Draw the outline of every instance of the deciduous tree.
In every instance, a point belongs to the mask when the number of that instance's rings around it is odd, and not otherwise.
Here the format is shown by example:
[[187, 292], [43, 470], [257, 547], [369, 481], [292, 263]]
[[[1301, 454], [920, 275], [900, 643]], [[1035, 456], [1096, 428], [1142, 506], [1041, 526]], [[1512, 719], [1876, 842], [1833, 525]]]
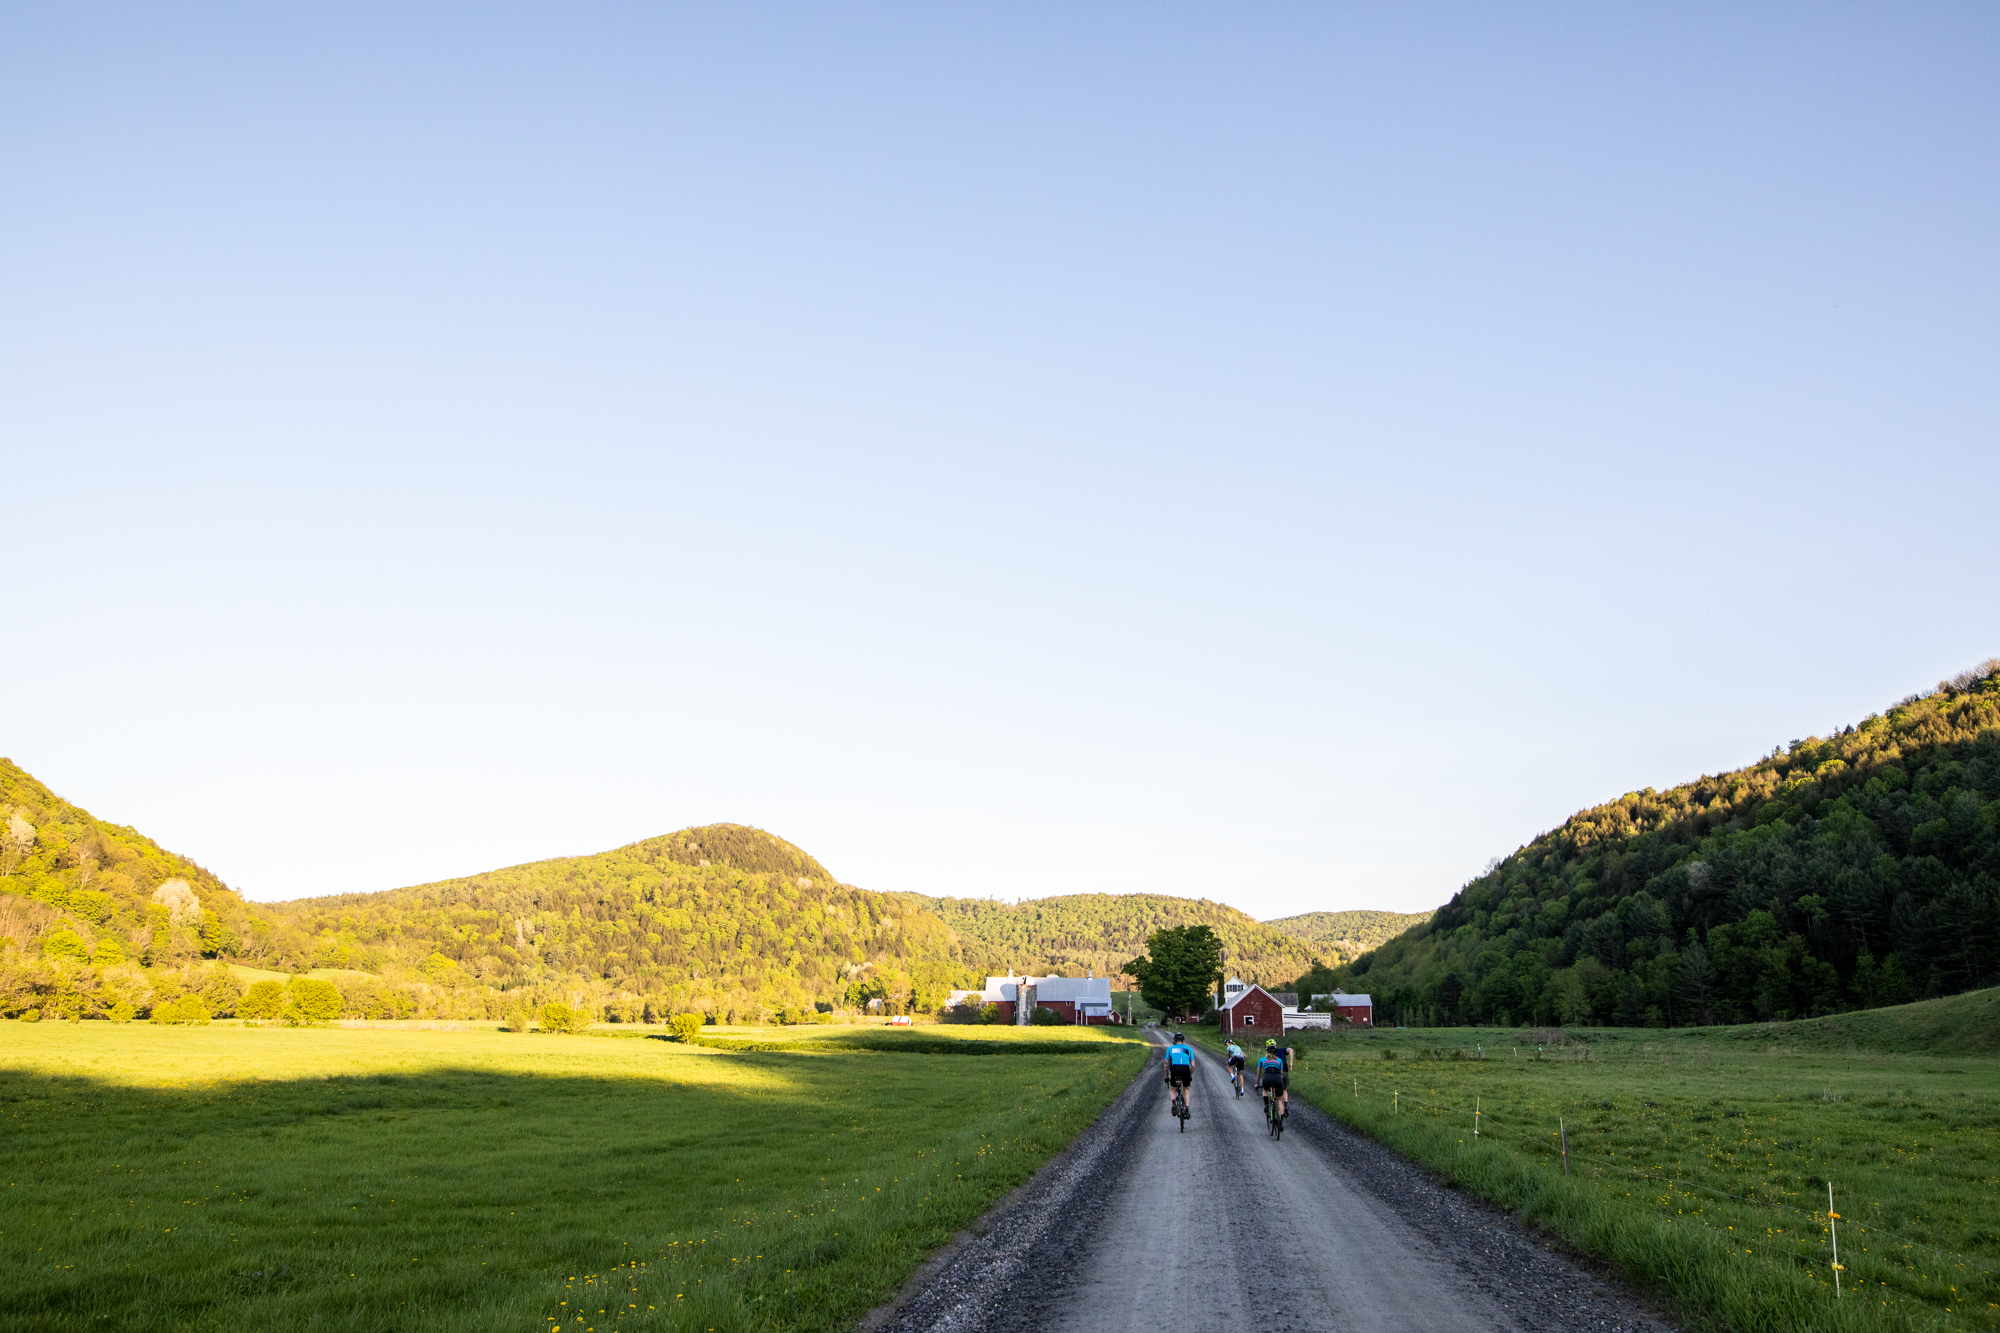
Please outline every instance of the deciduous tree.
[[1213, 994], [1222, 981], [1222, 942], [1214, 930], [1206, 925], [1172, 927], [1154, 932], [1147, 940], [1148, 954], [1128, 962], [1122, 970], [1138, 979], [1141, 993], [1148, 1005], [1171, 1015], [1201, 1016], [1213, 1003]]

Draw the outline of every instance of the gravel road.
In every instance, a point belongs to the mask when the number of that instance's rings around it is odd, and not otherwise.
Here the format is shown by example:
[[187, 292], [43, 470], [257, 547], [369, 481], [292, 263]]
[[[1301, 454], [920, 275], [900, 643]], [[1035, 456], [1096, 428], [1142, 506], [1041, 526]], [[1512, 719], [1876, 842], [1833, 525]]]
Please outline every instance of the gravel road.
[[1169, 1113], [1157, 1057], [1102, 1118], [1063, 1155], [918, 1275], [896, 1305], [877, 1312], [863, 1326], [886, 1333], [1087, 1333], [1339, 1330], [1343, 1333], [1543, 1333], [1670, 1333], [1673, 1326], [1628, 1293], [1565, 1257], [1499, 1211], [1439, 1184], [1423, 1169], [1298, 1103], [1281, 1142], [1269, 1139], [1256, 1096], [1235, 1097], [1221, 1064], [1205, 1054], [1198, 1061], [1191, 1122], [1183, 1133]]

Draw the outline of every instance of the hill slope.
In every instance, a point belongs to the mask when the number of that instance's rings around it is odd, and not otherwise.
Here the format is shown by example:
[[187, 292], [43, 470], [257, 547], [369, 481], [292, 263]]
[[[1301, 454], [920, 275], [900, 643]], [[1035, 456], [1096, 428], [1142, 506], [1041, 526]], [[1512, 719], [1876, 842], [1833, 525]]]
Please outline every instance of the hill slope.
[[1298, 989], [1372, 991], [1385, 1020], [1430, 1024], [1523, 1021], [1643, 1025], [1784, 1020], [1958, 992], [2000, 980], [2000, 661], [1994, 661], [1830, 737], [1801, 740], [1750, 767], [1697, 780], [1661, 793], [1648, 789], [1575, 815], [1466, 886], [1429, 922], [1346, 965], [1300, 978]]
[[271, 954], [277, 933], [268, 911], [247, 903], [209, 871], [187, 858], [171, 853], [130, 827], [111, 824], [60, 798], [10, 760], [0, 758], [0, 955], [36, 956], [50, 932], [68, 930], [97, 958], [165, 964], [225, 956], [261, 957]]
[[913, 894], [895, 894], [943, 920], [957, 936], [961, 958], [972, 971], [983, 975], [1005, 972], [1116, 975], [1125, 963], [1145, 952], [1147, 936], [1158, 929], [1193, 924], [1209, 924], [1223, 938], [1226, 968], [1250, 980], [1276, 980], [1335, 957], [1333, 951], [1305, 942], [1220, 903], [1148, 894], [1082, 894], [1027, 900], [1015, 905], [984, 899], [936, 898]]
[[277, 908], [313, 940], [316, 965], [366, 968], [425, 965], [434, 976], [452, 969], [489, 987], [566, 994], [622, 1012], [701, 1010], [726, 1018], [791, 1007], [856, 1004], [881, 996], [897, 1007], [935, 1005], [966, 974], [943, 921], [913, 903], [839, 884], [814, 858], [774, 835], [738, 824], [686, 829], [595, 855], [561, 858], [385, 892], [304, 899]]
[[1991, 988], [1932, 1000], [1790, 1022], [1698, 1030], [1697, 1035], [1718, 1040], [1753, 1042], [1776, 1041], [1810, 1050], [1834, 1051], [1849, 1050], [1911, 1055], [2000, 1055], [2000, 990]]
[[1273, 928], [1351, 959], [1432, 918], [1435, 912], [1401, 913], [1378, 911], [1318, 911], [1265, 922]]

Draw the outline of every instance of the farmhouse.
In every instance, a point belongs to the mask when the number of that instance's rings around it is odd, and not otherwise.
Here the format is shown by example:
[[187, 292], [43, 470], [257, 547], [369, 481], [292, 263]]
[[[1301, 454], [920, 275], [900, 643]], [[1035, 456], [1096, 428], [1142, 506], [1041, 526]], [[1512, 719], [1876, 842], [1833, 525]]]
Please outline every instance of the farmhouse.
[[1232, 977], [1224, 984], [1223, 1003], [1217, 1014], [1223, 1034], [1230, 1036], [1281, 1036], [1284, 1029], [1284, 1007], [1276, 997], [1259, 985], [1247, 985], [1238, 978]]
[[998, 1021], [1004, 1024], [1027, 1024], [1034, 1008], [1046, 1008], [1055, 1013], [1062, 1024], [1103, 1024], [1119, 1021], [1112, 1007], [1109, 978], [1085, 978], [1009, 976], [989, 976], [982, 991], [952, 992], [951, 1004], [995, 1005], [999, 1011]]
[[1315, 995], [1311, 997], [1313, 1006], [1333, 1015], [1346, 1017], [1355, 1028], [1372, 1028], [1372, 998], [1368, 994], [1336, 993]]

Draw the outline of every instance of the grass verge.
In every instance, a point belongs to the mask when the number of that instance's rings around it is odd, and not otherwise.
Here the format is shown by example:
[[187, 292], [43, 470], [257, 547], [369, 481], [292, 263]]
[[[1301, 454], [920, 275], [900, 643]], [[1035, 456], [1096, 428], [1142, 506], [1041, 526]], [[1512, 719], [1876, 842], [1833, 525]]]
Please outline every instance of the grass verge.
[[816, 1330], [843, 1327], [889, 1294], [927, 1252], [1020, 1182], [1097, 1115], [1144, 1061], [1136, 1043], [1080, 1034], [1060, 1054], [1034, 1048], [1005, 1059], [973, 1059], [936, 1049], [711, 1049], [657, 1041], [496, 1033], [39, 1023], [0, 1027], [0, 1329], [317, 1329]]

